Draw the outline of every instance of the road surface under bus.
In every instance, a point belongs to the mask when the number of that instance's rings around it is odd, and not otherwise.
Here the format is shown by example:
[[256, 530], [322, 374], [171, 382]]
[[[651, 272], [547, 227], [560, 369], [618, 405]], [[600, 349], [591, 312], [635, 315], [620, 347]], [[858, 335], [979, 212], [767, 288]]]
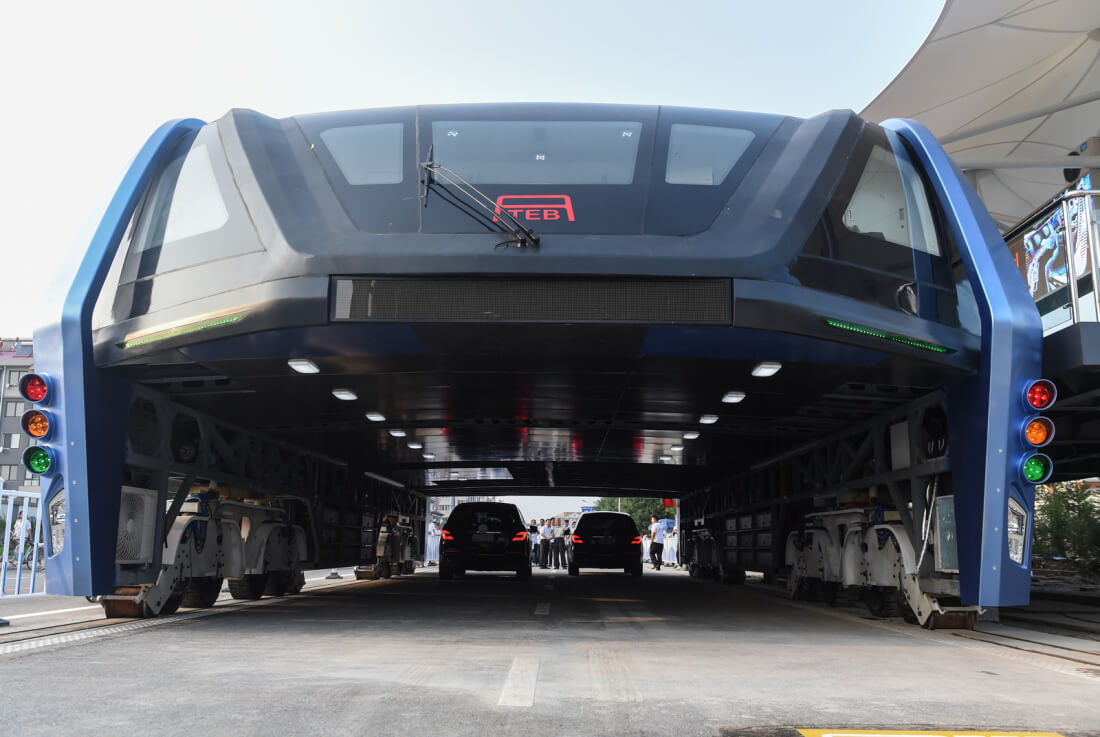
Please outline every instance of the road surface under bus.
[[779, 590], [761, 585], [727, 586], [667, 569], [635, 579], [617, 574], [539, 571], [526, 583], [508, 575], [470, 573], [462, 579], [441, 582], [431, 567], [413, 575], [381, 581], [327, 580], [316, 570], [301, 596], [252, 602], [223, 601], [210, 610], [189, 610], [154, 620], [103, 620], [100, 615], [81, 624], [13, 628], [0, 636], [0, 682], [35, 683], [41, 698], [5, 698], [0, 714], [23, 735], [83, 733], [145, 724], [159, 735], [238, 734], [406, 735], [419, 733], [528, 735], [540, 725], [559, 735], [787, 735], [798, 729], [966, 731], [1002, 735], [1041, 731], [1082, 737], [1099, 734], [1100, 641], [983, 622], [974, 630], [931, 631], [868, 615], [866, 610], [790, 601]]

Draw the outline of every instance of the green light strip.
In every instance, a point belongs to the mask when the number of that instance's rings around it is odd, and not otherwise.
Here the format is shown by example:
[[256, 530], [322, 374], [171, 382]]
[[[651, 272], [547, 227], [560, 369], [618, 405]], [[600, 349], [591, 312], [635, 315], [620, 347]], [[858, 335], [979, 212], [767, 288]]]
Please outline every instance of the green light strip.
[[121, 347], [127, 349], [140, 346], [205, 330], [219, 327], [239, 322], [246, 316], [247, 311], [226, 316], [180, 326], [160, 331], [125, 342]]
[[829, 326], [854, 332], [861, 334], [927, 350], [938, 353], [954, 353], [952, 349], [901, 335], [894, 334], [838, 320], [827, 318], [822, 318]]

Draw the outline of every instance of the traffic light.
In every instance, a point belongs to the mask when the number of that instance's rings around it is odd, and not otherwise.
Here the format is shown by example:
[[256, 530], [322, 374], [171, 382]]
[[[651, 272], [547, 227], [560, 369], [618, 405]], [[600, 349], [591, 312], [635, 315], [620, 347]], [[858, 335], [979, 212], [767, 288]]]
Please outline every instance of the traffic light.
[[[56, 422], [50, 411], [36, 407], [25, 412], [21, 419], [21, 427], [24, 433], [32, 439], [33, 444], [24, 451], [22, 458], [24, 466], [29, 472], [40, 475], [49, 475], [57, 471], [57, 454], [47, 443], [55, 434]], [[19, 392], [26, 401], [39, 405], [49, 406], [53, 400], [51, 383], [46, 376], [28, 372], [19, 382]]]
[[[1050, 457], [1035, 450], [1049, 444], [1053, 438], [1055, 429], [1054, 424], [1050, 419], [1041, 415], [1031, 415], [1025, 420], [1023, 432], [1023, 445], [1026, 451], [1020, 462], [1020, 472], [1026, 482], [1039, 485], [1049, 479], [1053, 471], [1053, 463]], [[1054, 384], [1050, 380], [1041, 379], [1030, 382], [1025, 388], [1024, 397], [1025, 408], [1029, 413], [1051, 409], [1057, 397], [1057, 392]]]

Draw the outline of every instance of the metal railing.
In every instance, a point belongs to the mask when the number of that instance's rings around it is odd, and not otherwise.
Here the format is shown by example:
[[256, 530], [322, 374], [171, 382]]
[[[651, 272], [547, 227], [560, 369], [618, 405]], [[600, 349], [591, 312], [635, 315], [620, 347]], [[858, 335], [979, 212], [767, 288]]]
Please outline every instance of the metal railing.
[[1095, 322], [1100, 320], [1100, 292], [1097, 288], [1100, 257], [1100, 233], [1098, 229], [1098, 215], [1094, 209], [1094, 197], [1100, 194], [1100, 190], [1085, 189], [1066, 192], [1006, 233], [1005, 238], [1042, 316], [1045, 335], [1081, 322]]
[[43, 507], [39, 492], [28, 492], [0, 490], [0, 516], [3, 520], [3, 556], [0, 560], [0, 599], [45, 594], [44, 575], [45, 553], [43, 545]]

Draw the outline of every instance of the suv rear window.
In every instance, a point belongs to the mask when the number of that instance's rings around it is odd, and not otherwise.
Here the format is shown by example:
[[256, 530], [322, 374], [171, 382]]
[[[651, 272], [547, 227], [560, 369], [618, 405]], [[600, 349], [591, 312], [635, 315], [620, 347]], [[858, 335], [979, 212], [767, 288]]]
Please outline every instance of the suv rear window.
[[501, 531], [514, 529], [522, 526], [514, 509], [507, 506], [464, 506], [460, 505], [452, 513], [445, 526], [450, 531], [480, 531], [484, 524], [484, 531]]
[[637, 536], [637, 527], [631, 517], [616, 515], [586, 515], [578, 522], [577, 534], [584, 533], [598, 535], [624, 535]]

